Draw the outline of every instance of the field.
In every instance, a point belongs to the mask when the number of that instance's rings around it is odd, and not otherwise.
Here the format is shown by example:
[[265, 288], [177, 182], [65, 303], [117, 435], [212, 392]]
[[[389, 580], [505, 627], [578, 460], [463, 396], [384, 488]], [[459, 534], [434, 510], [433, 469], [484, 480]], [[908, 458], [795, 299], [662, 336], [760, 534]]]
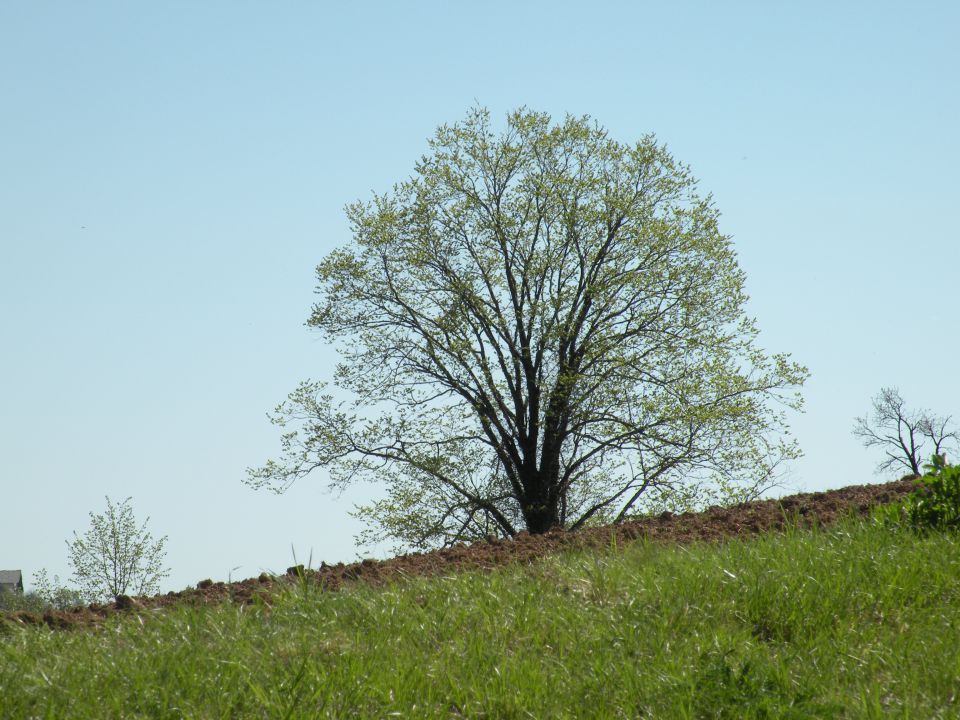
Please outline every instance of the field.
[[960, 543], [954, 534], [895, 532], [853, 514], [831, 525], [802, 528], [787, 516], [784, 529], [709, 541], [667, 542], [642, 537], [628, 541], [611, 534], [603, 547], [569, 547], [553, 554], [490, 568], [381, 577], [377, 582], [351, 582], [330, 593], [313, 575], [274, 584], [242, 603], [188, 595], [167, 606], [143, 604], [125, 612], [105, 613], [97, 623], [62, 630], [7, 619], [0, 640], [0, 717], [298, 718], [331, 717], [494, 718], [960, 718]]

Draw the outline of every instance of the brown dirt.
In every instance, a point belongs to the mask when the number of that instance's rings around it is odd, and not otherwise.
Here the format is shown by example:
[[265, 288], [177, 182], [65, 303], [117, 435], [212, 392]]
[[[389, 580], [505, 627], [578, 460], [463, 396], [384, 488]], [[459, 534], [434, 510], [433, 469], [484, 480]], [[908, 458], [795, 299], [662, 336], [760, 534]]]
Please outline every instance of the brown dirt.
[[42, 615], [22, 611], [0, 614], [0, 627], [6, 622], [27, 625], [45, 625], [59, 629], [99, 624], [116, 613], [145, 613], [178, 604], [202, 605], [230, 601], [246, 605], [259, 596], [268, 601], [271, 590], [298, 580], [316, 583], [325, 590], [335, 591], [347, 584], [358, 582], [379, 585], [413, 576], [432, 576], [470, 569], [490, 569], [512, 563], [526, 564], [564, 550], [610, 547], [615, 539], [618, 543], [642, 537], [661, 542], [686, 543], [700, 540], [716, 541], [735, 536], [781, 530], [788, 522], [804, 528], [827, 525], [851, 514], [863, 516], [874, 506], [895, 501], [914, 489], [911, 475], [897, 481], [878, 485], [858, 485], [825, 492], [805, 493], [777, 499], [760, 501], [727, 508], [714, 507], [700, 513], [670, 514], [640, 518], [619, 525], [585, 529], [573, 532], [559, 530], [542, 535], [521, 534], [511, 540], [492, 540], [426, 553], [408, 554], [380, 561], [368, 559], [349, 564], [321, 565], [318, 569], [289, 568], [285, 576], [261, 575], [257, 578], [229, 583], [202, 580], [195, 588], [149, 597], [130, 598], [123, 595], [114, 603], [47, 612]]

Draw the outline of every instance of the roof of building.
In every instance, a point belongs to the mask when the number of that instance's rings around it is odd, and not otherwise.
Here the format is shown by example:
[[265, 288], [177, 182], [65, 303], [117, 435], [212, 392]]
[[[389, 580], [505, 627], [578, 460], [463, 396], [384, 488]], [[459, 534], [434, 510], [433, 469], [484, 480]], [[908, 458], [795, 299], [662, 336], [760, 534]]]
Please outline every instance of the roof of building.
[[22, 585], [22, 572], [19, 570], [0, 570], [0, 584], [9, 585]]

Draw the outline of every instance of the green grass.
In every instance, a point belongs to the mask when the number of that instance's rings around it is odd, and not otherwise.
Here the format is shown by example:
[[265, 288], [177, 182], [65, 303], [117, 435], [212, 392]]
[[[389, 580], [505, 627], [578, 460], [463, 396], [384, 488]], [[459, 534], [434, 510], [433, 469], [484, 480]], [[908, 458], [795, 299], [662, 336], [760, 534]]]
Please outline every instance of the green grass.
[[682, 547], [644, 543], [550, 559], [536, 565], [434, 579], [412, 579], [381, 590], [360, 585], [338, 593], [323, 593], [305, 583], [278, 596], [270, 606], [182, 608], [113, 620], [103, 629], [59, 632], [36, 628], [10, 628], [0, 636], [0, 717], [223, 718], [404, 717], [581, 718], [958, 718], [960, 713], [960, 545], [956, 535], [915, 535], [852, 522], [838, 528]]

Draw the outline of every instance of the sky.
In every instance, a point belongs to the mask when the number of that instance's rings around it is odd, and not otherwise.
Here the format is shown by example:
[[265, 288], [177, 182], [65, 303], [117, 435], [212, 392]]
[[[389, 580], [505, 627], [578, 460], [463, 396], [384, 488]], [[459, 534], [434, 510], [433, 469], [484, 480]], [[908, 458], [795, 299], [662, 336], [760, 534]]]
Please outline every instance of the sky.
[[28, 583], [40, 568], [68, 579], [66, 541], [111, 499], [127, 498], [155, 536], [168, 535], [164, 592], [212, 579], [243, 578], [293, 565], [383, 556], [385, 549], [356, 547], [353, 505], [376, 496], [375, 485], [330, 494], [320, 472], [280, 495], [244, 486], [245, 470], [279, 454], [279, 436], [265, 416], [303, 379], [329, 379], [338, 356], [304, 325], [313, 299], [315, 265], [351, 237], [342, 207], [407, 179], [438, 124], [457, 122], [478, 104], [500, 119], [520, 105], [559, 116], [589, 114], [625, 143], [652, 132], [696, 175], [721, 212], [721, 230], [734, 240], [763, 349], [788, 352], [810, 369], [804, 413], [789, 418], [805, 456], [792, 465], [787, 489], [810, 491], [893, 479], [873, 472], [879, 455], [862, 447], [849, 431], [883, 386], [898, 386], [909, 406], [960, 416], [957, 278], [960, 243], [957, 227], [960, 107], [960, 5], [950, 2], [675, 2], [365, 2], [0, 2], [0, 569], [23, 569]]

